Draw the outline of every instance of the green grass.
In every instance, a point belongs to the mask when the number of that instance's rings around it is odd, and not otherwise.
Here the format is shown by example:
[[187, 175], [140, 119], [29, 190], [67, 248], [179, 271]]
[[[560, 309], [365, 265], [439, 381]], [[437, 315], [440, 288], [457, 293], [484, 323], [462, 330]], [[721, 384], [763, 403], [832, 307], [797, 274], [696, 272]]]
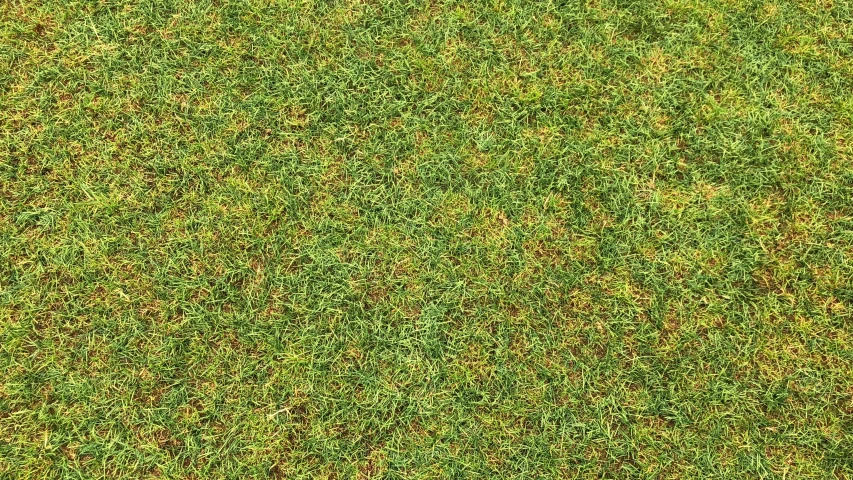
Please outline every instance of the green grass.
[[847, 1], [652, 0], [540, 1], [6, 0], [0, 3], [0, 478], [853, 478], [853, 4]]

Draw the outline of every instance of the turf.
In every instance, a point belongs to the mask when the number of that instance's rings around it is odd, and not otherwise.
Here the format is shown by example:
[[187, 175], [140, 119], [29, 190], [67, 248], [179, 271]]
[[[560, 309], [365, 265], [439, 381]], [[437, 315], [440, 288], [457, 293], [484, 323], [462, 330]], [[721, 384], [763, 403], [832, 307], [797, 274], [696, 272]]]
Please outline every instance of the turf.
[[847, 1], [651, 0], [529, 1], [6, 0], [0, 3], [0, 478], [853, 478], [853, 4]]

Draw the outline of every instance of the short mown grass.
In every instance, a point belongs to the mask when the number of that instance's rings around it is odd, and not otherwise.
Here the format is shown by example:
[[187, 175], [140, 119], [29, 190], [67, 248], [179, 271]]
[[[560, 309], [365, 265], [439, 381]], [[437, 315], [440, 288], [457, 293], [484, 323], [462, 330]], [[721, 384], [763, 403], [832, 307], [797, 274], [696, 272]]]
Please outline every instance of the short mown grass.
[[6, 0], [0, 3], [0, 478], [853, 478], [853, 4], [847, 1], [652, 0], [550, 1]]

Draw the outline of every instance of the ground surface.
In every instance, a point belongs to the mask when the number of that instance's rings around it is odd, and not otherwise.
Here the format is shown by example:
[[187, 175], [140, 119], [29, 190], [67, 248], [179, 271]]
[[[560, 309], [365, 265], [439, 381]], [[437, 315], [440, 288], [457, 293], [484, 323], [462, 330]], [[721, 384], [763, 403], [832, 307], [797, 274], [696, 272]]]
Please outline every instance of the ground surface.
[[731, 0], [459, 2], [202, 0], [58, 1], [6, 0], [0, 11], [0, 478], [477, 478], [481, 477], [852, 478], [853, 468], [853, 5], [844, 1], [773, 2]]

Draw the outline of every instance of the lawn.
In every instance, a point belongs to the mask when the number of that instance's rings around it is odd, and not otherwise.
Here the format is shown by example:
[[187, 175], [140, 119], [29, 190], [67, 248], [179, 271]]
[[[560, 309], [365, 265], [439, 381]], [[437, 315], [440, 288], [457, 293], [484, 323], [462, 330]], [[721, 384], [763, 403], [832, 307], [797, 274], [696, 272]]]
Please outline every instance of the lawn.
[[7, 0], [0, 2], [0, 478], [518, 478], [853, 478], [853, 3], [843, 0], [496, 0], [490, 1], [306, 0]]

